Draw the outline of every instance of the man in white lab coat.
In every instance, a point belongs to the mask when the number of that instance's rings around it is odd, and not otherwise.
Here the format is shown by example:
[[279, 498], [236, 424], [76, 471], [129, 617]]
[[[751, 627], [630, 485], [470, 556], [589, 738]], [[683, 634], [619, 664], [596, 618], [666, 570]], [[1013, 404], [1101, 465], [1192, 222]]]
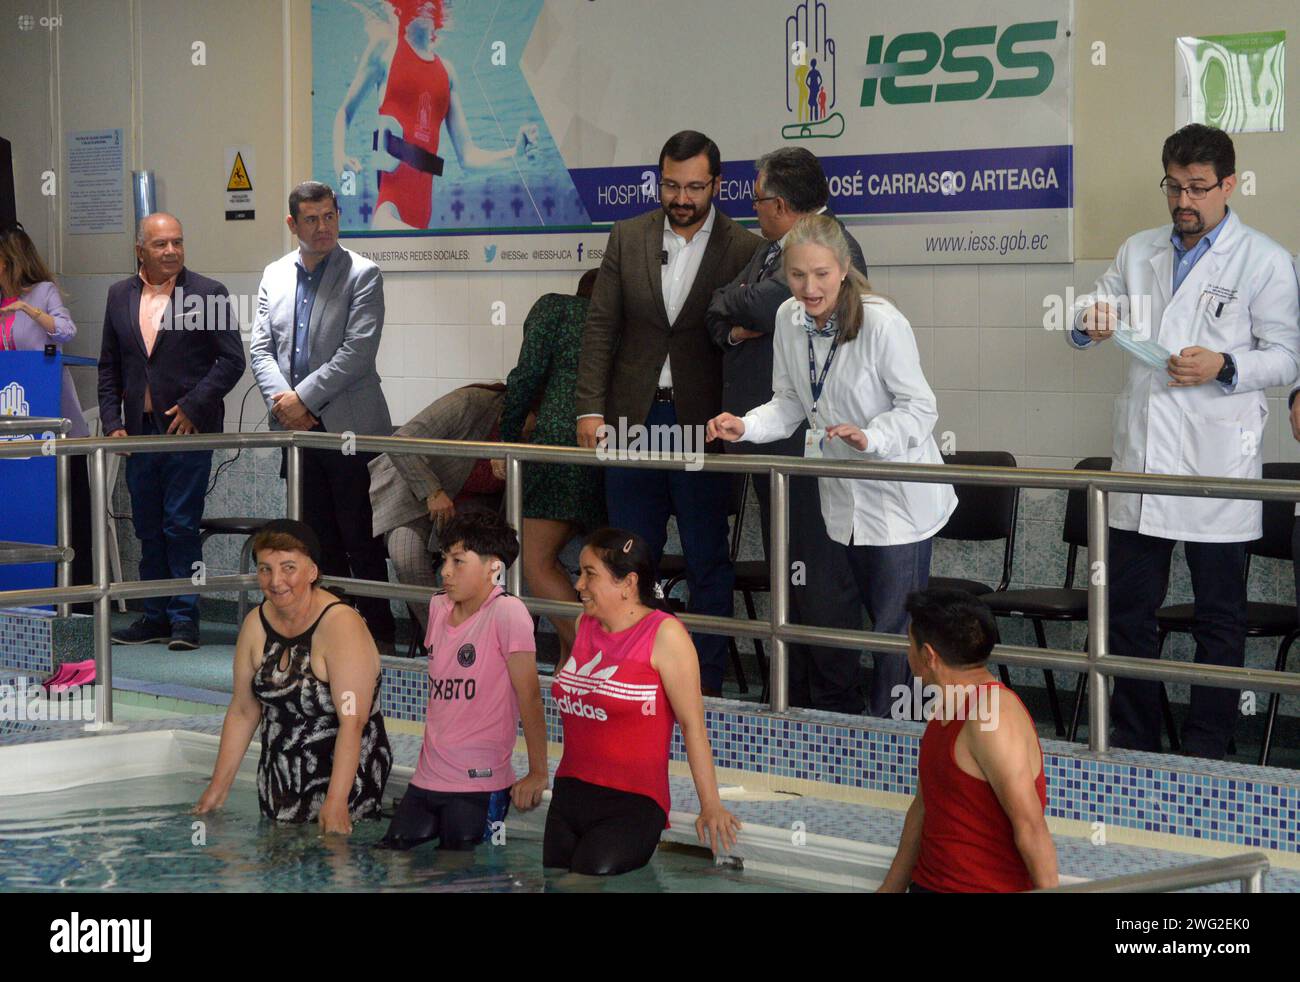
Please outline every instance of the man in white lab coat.
[[[1220, 130], [1192, 123], [1167, 138], [1161, 155], [1165, 176], [1160, 185], [1174, 222], [1129, 237], [1091, 295], [1079, 300], [1069, 341], [1076, 348], [1089, 348], [1128, 328], [1147, 344], [1149, 363], [1132, 356], [1126, 384], [1114, 407], [1113, 467], [1116, 471], [1259, 479], [1263, 465], [1259, 447], [1268, 413], [1264, 389], [1292, 384], [1300, 367], [1300, 305], [1294, 268], [1284, 247], [1243, 224], [1227, 205], [1236, 183], [1233, 141]], [[1196, 663], [1242, 666], [1245, 654], [1245, 544], [1262, 534], [1262, 504], [1256, 501], [1113, 493], [1110, 497], [1110, 652], [1150, 658], [1157, 654], [1157, 612], [1166, 594], [1173, 545], [1183, 541], [1194, 593]], [[1115, 747], [1160, 751], [1160, 682], [1116, 678], [1111, 706]], [[1237, 713], [1236, 690], [1194, 686], [1181, 740], [1186, 754], [1220, 759], [1225, 755]]]

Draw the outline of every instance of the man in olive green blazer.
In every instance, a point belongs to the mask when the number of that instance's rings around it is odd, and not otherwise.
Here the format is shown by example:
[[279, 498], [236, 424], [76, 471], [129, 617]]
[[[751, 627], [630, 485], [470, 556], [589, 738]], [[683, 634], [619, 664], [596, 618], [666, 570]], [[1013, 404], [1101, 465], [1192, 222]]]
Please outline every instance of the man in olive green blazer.
[[[628, 434], [634, 448], [636, 428], [675, 435], [674, 449], [688, 457], [704, 450], [703, 426], [721, 410], [721, 353], [709, 336], [705, 317], [713, 291], [733, 280], [764, 242], [712, 206], [721, 171], [719, 148], [704, 135], [687, 129], [670, 138], [660, 154], [660, 209], [613, 225], [585, 324], [579, 366], [576, 406], [579, 445], [618, 452], [621, 435]], [[669, 515], [676, 516], [687, 572], [691, 612], [731, 617], [734, 576], [728, 554], [728, 526], [732, 481], [730, 476], [683, 469], [609, 468], [606, 472], [606, 496], [611, 525], [635, 532], [646, 540], [657, 564], [663, 552]], [[696, 635], [704, 694], [719, 694], [726, 657], [725, 637]]]

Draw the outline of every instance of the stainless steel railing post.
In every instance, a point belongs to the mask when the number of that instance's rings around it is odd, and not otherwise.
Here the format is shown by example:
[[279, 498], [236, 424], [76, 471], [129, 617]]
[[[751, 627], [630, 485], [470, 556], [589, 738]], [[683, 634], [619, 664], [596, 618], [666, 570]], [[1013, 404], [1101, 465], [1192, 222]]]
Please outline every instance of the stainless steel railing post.
[[99, 591], [94, 601], [93, 642], [96, 666], [95, 719], [97, 725], [104, 726], [113, 722], [110, 614], [111, 610], [108, 538], [109, 529], [106, 449], [101, 445], [95, 449], [91, 458], [90, 480], [92, 505], [92, 549], [94, 582]]
[[302, 448], [295, 443], [290, 443], [286, 449], [286, 518], [302, 521], [302, 497], [303, 493], [302, 480]]
[[[505, 459], [505, 497], [507, 522], [517, 531], [522, 547], [522, 463], [520, 459], [508, 453]], [[523, 596], [522, 555], [508, 568], [506, 575], [507, 591], [517, 596]]]
[[1261, 870], [1257, 870], [1245, 877], [1241, 881], [1241, 892], [1246, 893], [1265, 893], [1264, 882], [1265, 871]]
[[1106, 491], [1092, 484], [1087, 489], [1089, 570], [1088, 591], [1088, 641], [1089, 749], [1097, 754], [1109, 751], [1109, 694], [1107, 677], [1098, 670], [1098, 662], [1107, 655], [1109, 622], [1108, 599], [1109, 590], [1108, 545], [1108, 500]]
[[[65, 454], [56, 454], [56, 506], [57, 544], [66, 550], [71, 544], [71, 507], [70, 503], [71, 483], [71, 464], [69, 456]], [[72, 559], [66, 558], [57, 564], [57, 585], [63, 590], [72, 584]], [[66, 618], [70, 613], [70, 605], [64, 602], [57, 605], [57, 615]], [[60, 432], [57, 437], [60, 441], [66, 437], [66, 432]]]
[[772, 634], [770, 641], [770, 709], [775, 712], [786, 712], [789, 707], [788, 665], [788, 645], [777, 633], [788, 623], [790, 573], [788, 531], [788, 503], [789, 475], [773, 467], [770, 471], [770, 541], [772, 549], [770, 560], [770, 618]]

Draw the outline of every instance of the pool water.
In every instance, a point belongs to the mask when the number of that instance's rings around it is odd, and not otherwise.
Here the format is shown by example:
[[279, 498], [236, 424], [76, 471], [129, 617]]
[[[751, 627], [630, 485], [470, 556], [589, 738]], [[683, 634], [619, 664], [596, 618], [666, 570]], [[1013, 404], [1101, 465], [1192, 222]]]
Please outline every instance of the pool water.
[[542, 870], [540, 833], [505, 825], [505, 844], [480, 846], [471, 854], [441, 852], [429, 844], [403, 853], [374, 848], [388, 826], [387, 819], [356, 822], [352, 837], [322, 836], [316, 826], [280, 826], [260, 818], [255, 787], [238, 781], [222, 811], [203, 816], [188, 813], [206, 786], [206, 778], [193, 772], [91, 785], [69, 790], [6, 797], [0, 824], [0, 892], [89, 891], [158, 892], [359, 892], [384, 891], [489, 892], [798, 892], [816, 889], [816, 884], [715, 866], [706, 851], [663, 845], [647, 868], [617, 877], [597, 878]]

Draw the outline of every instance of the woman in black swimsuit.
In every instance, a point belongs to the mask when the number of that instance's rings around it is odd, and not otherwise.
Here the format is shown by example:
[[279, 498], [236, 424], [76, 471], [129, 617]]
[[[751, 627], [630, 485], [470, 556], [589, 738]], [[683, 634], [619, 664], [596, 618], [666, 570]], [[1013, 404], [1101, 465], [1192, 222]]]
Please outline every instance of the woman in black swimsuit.
[[258, 766], [258, 795], [262, 815], [277, 821], [303, 823], [318, 820], [324, 832], [351, 833], [353, 818], [377, 817], [393, 759], [380, 710], [380, 659], [373, 640], [357, 612], [315, 585], [320, 548], [314, 532], [302, 522], [276, 519], [253, 538], [259, 581], [266, 600], [244, 620], [236, 645], [233, 696], [224, 722], [215, 773], [194, 811], [201, 814], [223, 805], [256, 728], [260, 725], [261, 754]]

